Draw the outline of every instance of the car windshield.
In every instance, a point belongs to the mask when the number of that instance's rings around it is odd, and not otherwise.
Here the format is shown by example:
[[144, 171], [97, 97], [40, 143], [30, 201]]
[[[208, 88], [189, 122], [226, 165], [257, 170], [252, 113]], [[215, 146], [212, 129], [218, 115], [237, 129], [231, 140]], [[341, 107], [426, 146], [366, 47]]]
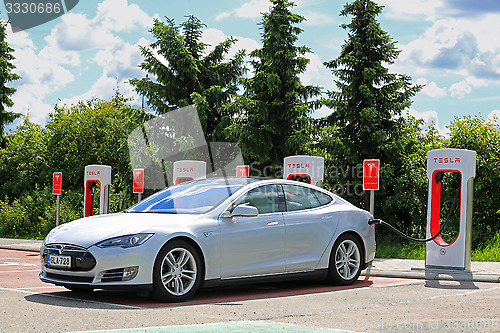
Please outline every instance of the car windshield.
[[151, 196], [127, 210], [128, 213], [158, 213], [181, 214], [200, 214], [208, 212], [245, 185], [256, 180], [247, 178], [238, 178], [234, 179], [213, 179], [178, 185], [167, 188]]

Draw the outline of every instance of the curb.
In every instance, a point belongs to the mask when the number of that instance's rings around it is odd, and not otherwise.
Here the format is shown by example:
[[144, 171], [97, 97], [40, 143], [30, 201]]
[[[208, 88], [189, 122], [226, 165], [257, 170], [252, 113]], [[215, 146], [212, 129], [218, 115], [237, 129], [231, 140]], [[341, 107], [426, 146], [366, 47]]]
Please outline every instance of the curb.
[[495, 283], [500, 283], [500, 275], [478, 274], [467, 273], [459, 272], [449, 272], [451, 271], [443, 272], [426, 271], [418, 272], [396, 271], [388, 271], [386, 272], [380, 271], [378, 272], [364, 272], [360, 275], [365, 276], [383, 277], [398, 278], [403, 278], [414, 279], [431, 280], [454, 281], [480, 282]]

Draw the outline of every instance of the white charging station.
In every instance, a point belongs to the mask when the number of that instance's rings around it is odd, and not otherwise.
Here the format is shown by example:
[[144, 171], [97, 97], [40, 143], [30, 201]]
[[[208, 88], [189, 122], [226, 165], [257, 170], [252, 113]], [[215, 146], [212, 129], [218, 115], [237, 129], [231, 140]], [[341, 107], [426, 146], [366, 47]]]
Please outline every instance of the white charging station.
[[323, 182], [324, 178], [324, 158], [322, 157], [301, 155], [297, 155], [295, 156], [291, 156], [284, 158], [284, 167], [283, 178], [290, 180], [304, 180], [314, 185], [321, 186]]
[[173, 179], [175, 185], [179, 184], [183, 182], [198, 179], [205, 179], [207, 174], [206, 170], [207, 168], [207, 164], [205, 161], [185, 160], [175, 161], [173, 165]]
[[100, 186], [99, 209], [99, 215], [109, 213], [109, 192], [111, 184], [111, 167], [103, 165], [88, 165], [85, 167], [84, 180], [84, 217], [93, 216], [94, 201], [94, 197], [96, 186]]
[[[459, 229], [456, 239], [450, 243], [446, 242], [440, 235], [433, 240], [426, 243], [426, 257], [425, 262], [426, 268], [442, 268], [464, 270], [470, 270], [471, 264], [471, 236], [473, 184], [474, 178], [476, 174], [476, 152], [474, 151], [459, 149], [439, 149], [430, 151], [427, 153], [427, 176], [429, 180], [429, 189], [427, 223], [427, 238], [431, 237], [437, 234], [440, 228], [442, 221], [441, 206], [442, 180], [445, 173], [458, 173], [459, 180], [459, 198], [458, 196], [459, 219], [458, 223]], [[447, 205], [450, 207], [451, 203]]]

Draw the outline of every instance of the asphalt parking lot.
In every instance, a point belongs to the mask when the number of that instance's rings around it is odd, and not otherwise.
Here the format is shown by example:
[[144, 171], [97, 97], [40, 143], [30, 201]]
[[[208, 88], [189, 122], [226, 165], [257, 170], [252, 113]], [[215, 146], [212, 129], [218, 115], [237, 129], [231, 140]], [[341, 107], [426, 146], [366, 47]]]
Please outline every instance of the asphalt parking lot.
[[298, 332], [337, 331], [374, 332], [432, 332], [436, 331], [461, 332], [500, 332], [500, 284], [487, 282], [430, 280], [363, 276], [352, 287], [333, 287], [317, 281], [307, 281], [252, 285], [240, 287], [203, 290], [191, 301], [179, 304], [158, 303], [152, 300], [129, 293], [96, 291], [88, 293], [76, 293], [38, 281], [39, 257], [37, 252], [9, 250], [0, 250], [0, 332], [53, 332], [94, 331], [124, 329], [135, 332], [161, 332], [273, 332], [277, 331]]

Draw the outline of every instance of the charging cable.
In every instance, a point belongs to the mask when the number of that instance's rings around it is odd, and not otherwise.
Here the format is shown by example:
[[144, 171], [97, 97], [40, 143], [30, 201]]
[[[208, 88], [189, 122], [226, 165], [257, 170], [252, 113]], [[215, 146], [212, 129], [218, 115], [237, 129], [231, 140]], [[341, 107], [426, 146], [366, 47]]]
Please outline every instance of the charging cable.
[[460, 193], [460, 186], [456, 194], [452, 205], [445, 221], [437, 233], [433, 236], [429, 238], [425, 239], [420, 239], [414, 238], [405, 234], [388, 223], [380, 219], [370, 219], [368, 222], [369, 225], [383, 225], [387, 227], [394, 232], [406, 239], [411, 241], [425, 243], [433, 240], [439, 236], [445, 228], [452, 214], [455, 209]]

